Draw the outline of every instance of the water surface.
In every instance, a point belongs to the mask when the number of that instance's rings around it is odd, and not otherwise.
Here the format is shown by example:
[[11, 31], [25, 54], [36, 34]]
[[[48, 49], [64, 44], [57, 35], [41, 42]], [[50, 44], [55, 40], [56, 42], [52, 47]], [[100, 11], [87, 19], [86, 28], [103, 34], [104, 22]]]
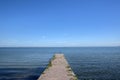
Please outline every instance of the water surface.
[[0, 48], [0, 80], [36, 80], [40, 75], [43, 72], [52, 56], [57, 52], [61, 52], [65, 54], [65, 56], [72, 68], [75, 73], [79, 79], [80, 80], [120, 80], [120, 47], [63, 47], [59, 48], [53, 47], [43, 48], [45, 47], [36, 48], [32, 48]]

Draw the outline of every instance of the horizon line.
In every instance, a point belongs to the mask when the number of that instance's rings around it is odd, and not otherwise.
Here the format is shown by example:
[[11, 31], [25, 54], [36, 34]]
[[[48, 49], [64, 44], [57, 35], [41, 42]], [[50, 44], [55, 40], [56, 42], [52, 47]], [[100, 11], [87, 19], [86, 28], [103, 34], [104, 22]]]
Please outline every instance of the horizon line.
[[0, 46], [0, 48], [11, 48], [9, 47], [14, 48], [43, 48], [41, 47], [45, 48], [49, 47], [53, 48], [51, 47], [55, 48], [53, 47], [59, 47], [57, 48], [62, 47], [120, 47], [120, 46]]

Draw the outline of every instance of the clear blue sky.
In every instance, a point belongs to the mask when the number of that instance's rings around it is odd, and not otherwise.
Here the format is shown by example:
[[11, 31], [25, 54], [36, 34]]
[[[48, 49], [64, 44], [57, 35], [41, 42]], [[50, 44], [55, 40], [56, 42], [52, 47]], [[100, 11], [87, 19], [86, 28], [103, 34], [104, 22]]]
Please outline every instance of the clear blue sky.
[[0, 0], [0, 46], [8, 47], [13, 46], [11, 47], [20, 46], [35, 46], [37, 47], [41, 46], [48, 47], [53, 46], [51, 47], [58, 46], [56, 47], [62, 46], [60, 47], [69, 46], [119, 46], [120, 44], [120, 0]]

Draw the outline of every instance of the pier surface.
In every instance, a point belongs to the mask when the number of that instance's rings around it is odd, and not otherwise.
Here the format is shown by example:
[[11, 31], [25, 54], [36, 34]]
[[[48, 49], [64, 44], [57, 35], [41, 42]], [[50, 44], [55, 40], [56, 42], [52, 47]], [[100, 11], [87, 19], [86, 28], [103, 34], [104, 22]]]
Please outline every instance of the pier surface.
[[77, 78], [71, 69], [69, 65], [64, 56], [64, 54], [55, 54], [49, 63], [46, 69], [45, 70], [38, 79], [39, 80], [79, 80]]

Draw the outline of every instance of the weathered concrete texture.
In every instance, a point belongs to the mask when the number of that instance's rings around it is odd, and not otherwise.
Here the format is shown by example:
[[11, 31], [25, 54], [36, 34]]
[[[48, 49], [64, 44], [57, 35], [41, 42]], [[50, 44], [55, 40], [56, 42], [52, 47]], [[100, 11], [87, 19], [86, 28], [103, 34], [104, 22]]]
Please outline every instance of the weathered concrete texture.
[[63, 54], [55, 54], [50, 62], [48, 66], [38, 79], [39, 80], [77, 80], [77, 78], [71, 69]]

